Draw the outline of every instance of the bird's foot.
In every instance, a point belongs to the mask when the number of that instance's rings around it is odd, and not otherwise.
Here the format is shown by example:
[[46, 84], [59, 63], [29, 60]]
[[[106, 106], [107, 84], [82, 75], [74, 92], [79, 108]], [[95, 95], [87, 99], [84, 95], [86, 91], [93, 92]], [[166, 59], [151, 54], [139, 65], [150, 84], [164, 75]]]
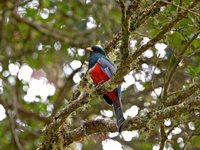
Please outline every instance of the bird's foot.
[[96, 86], [95, 84], [95, 88], [98, 94], [101, 95], [105, 93], [105, 90], [101, 87], [103, 87], [103, 83], [106, 81], [103, 81], [99, 82]]

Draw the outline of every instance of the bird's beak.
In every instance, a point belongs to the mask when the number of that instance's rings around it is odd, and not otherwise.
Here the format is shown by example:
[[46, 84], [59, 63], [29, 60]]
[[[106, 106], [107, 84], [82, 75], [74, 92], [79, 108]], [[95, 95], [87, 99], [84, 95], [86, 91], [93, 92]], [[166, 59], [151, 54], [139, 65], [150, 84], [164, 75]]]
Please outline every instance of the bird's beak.
[[86, 50], [92, 52], [94, 50], [90, 47], [86, 48]]

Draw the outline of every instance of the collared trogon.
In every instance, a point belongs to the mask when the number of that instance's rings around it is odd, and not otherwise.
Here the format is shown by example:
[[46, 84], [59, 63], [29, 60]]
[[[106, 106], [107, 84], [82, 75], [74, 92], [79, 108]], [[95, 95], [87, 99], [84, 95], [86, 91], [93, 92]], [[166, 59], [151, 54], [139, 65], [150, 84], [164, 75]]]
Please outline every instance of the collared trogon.
[[[113, 64], [106, 56], [105, 50], [102, 48], [98, 46], [93, 46], [86, 49], [86, 50], [90, 51], [89, 62], [89, 67], [88, 65], [89, 73], [89, 74], [93, 81], [95, 85], [101, 84], [102, 83], [108, 80], [112, 77], [112, 75], [116, 70], [115, 66]], [[117, 88], [112, 91], [107, 93], [102, 96], [109, 105], [113, 105], [116, 116], [117, 126], [118, 126], [118, 130], [120, 133], [122, 125], [125, 121], [122, 110], [121, 101], [121, 86], [118, 86]]]

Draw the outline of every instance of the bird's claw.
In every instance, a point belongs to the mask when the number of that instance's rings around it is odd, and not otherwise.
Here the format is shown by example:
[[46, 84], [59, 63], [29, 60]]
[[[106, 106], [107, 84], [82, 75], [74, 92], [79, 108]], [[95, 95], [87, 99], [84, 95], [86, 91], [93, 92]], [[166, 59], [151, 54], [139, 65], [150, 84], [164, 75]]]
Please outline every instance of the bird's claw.
[[103, 81], [99, 82], [96, 86], [95, 84], [95, 88], [98, 94], [101, 95], [105, 92], [104, 91], [103, 88], [102, 90], [103, 84], [105, 81]]

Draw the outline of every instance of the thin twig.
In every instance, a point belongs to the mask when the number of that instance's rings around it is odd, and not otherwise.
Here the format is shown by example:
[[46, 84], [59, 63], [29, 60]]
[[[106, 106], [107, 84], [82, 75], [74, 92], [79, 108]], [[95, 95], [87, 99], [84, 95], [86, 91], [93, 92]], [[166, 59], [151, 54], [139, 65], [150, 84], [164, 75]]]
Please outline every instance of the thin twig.
[[165, 78], [165, 83], [163, 89], [163, 97], [166, 97], [167, 95], [168, 88], [171, 81], [180, 62], [181, 62], [184, 57], [184, 55], [185, 53], [192, 43], [198, 36], [200, 32], [199, 30], [193, 37], [189, 40], [181, 51], [181, 52], [176, 60], [176, 62], [174, 66], [170, 69]]
[[200, 85], [199, 87], [200, 81], [199, 79], [197, 82], [196, 82], [192, 85], [186, 89], [183, 90], [174, 96], [170, 97], [169, 96], [166, 102], [165, 101], [165, 106], [170, 106], [174, 105], [179, 104], [185, 100], [183, 99], [185, 99], [193, 95], [196, 91], [200, 90]]
[[152, 74], [151, 72], [152, 76], [152, 80], [151, 81], [153, 89], [154, 94], [156, 95], [157, 99], [159, 99], [159, 97], [155, 91], [154, 80], [155, 71], [158, 65], [159, 61], [159, 57], [160, 53], [157, 58], [155, 67], [153, 69]]
[[192, 132], [189, 136], [187, 140], [186, 139], [185, 144], [183, 148], [181, 149], [186, 150], [188, 149], [188, 143], [191, 141], [192, 137], [196, 136], [200, 136], [200, 134], [198, 133]]
[[165, 145], [165, 141], [167, 140], [167, 136], [165, 131], [164, 120], [160, 123], [160, 135], [161, 139], [160, 142], [160, 146], [159, 150], [163, 150]]
[[21, 143], [20, 142], [19, 136], [17, 134], [15, 125], [15, 121], [13, 115], [14, 114], [10, 114], [6, 109], [6, 114], [9, 118], [9, 120], [10, 124], [13, 137], [16, 145], [19, 150], [24, 150], [24, 149]]
[[11, 11], [18, 7], [23, 6], [27, 4], [33, 0], [28, 0], [24, 1], [20, 1], [14, 5], [3, 10], [6, 11]]
[[193, 56], [199, 53], [200, 53], [200, 48], [196, 50], [192, 52], [192, 53], [185, 57], [186, 58]]
[[166, 1], [167, 0], [162, 0], [163, 2], [169, 5], [171, 5], [175, 6], [179, 9], [190, 12], [191, 13], [199, 17], [200, 17], [200, 14], [190, 9], [188, 9], [185, 7], [183, 7], [172, 2]]
[[60, 90], [58, 94], [59, 95], [56, 99], [53, 105], [54, 105], [54, 110], [53, 108], [52, 115], [50, 116], [54, 116], [61, 106], [62, 103], [68, 92], [70, 84], [69, 81], [71, 81], [74, 75], [75, 74], [81, 70], [82, 66], [78, 68], [71, 73], [70, 76], [65, 79], [65, 83], [63, 87]]

